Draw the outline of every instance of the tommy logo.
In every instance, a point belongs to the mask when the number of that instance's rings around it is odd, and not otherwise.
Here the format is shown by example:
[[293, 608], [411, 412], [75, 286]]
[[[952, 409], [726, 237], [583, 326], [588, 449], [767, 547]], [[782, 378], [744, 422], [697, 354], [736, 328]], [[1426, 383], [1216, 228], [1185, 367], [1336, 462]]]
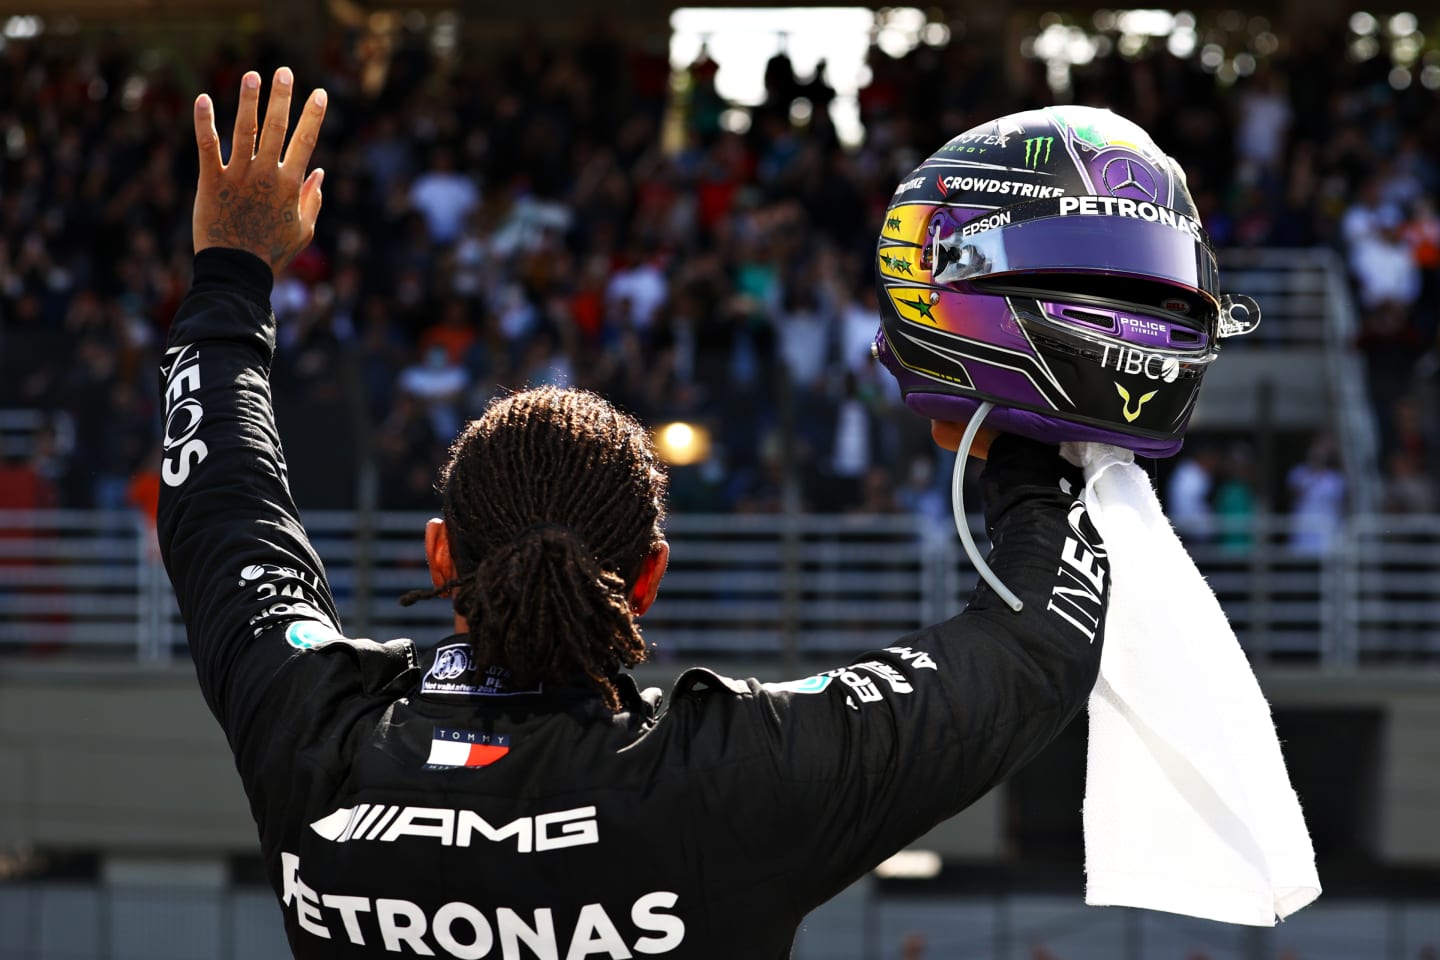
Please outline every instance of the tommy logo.
[[1127, 389], [1120, 384], [1115, 383], [1116, 388], [1124, 403], [1122, 411], [1127, 422], [1133, 422], [1140, 416], [1143, 406], [1156, 395], [1158, 391], [1151, 391], [1140, 396], [1136, 402], [1133, 412], [1130, 407], [1131, 395]]
[[510, 748], [510, 736], [459, 729], [434, 727], [432, 735], [432, 740], [426, 765], [433, 767], [481, 767], [490, 765], [506, 755]]

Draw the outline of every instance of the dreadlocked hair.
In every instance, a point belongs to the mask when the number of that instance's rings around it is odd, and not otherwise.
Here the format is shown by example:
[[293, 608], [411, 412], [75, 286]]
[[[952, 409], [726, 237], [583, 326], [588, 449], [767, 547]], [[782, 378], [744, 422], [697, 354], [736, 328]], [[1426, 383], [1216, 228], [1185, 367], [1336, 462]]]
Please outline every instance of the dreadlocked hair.
[[644, 427], [599, 396], [586, 391], [541, 387], [498, 398], [455, 439], [440, 475], [443, 515], [457, 578], [432, 590], [416, 590], [401, 598], [402, 605], [450, 592], [456, 612], [468, 622], [471, 642], [481, 663], [505, 666], [516, 684], [529, 685], [544, 681], [597, 688], [611, 710], [621, 706], [613, 678], [619, 669], [642, 662], [648, 653], [627, 596], [644, 560], [661, 540], [666, 478]]

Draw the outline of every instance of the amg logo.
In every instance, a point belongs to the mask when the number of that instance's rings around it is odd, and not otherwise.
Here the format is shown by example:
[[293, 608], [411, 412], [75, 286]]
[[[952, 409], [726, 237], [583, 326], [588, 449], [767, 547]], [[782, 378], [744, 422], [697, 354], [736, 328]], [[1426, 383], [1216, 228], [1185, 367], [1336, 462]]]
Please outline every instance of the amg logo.
[[309, 825], [323, 839], [339, 843], [362, 840], [389, 843], [404, 837], [437, 839], [444, 846], [469, 847], [477, 837], [496, 843], [513, 840], [518, 853], [540, 852], [598, 843], [598, 822], [594, 805], [520, 818], [500, 826], [493, 826], [474, 811], [433, 807], [360, 804], [353, 808], [341, 808]]

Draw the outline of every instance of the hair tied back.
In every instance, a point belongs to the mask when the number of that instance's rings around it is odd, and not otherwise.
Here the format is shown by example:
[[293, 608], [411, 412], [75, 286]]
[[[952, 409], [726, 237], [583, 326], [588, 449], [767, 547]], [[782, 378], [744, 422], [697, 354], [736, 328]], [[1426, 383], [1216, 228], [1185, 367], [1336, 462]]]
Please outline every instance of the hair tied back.
[[572, 539], [578, 543], [584, 544], [583, 537], [571, 526], [550, 522], [539, 522], [526, 527], [517, 532], [511, 539], [512, 544], [518, 544], [531, 539], [543, 538], [547, 533], [553, 533], [562, 537]]

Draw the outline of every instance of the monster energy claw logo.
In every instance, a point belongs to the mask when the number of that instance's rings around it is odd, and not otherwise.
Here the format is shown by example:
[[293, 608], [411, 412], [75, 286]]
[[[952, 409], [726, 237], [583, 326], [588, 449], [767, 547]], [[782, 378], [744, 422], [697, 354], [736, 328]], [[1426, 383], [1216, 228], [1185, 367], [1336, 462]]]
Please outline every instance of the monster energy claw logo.
[[1037, 169], [1039, 165], [1049, 163], [1051, 149], [1053, 142], [1053, 137], [1046, 136], [1024, 139], [1025, 153], [1024, 161], [1026, 166], [1032, 169]]

